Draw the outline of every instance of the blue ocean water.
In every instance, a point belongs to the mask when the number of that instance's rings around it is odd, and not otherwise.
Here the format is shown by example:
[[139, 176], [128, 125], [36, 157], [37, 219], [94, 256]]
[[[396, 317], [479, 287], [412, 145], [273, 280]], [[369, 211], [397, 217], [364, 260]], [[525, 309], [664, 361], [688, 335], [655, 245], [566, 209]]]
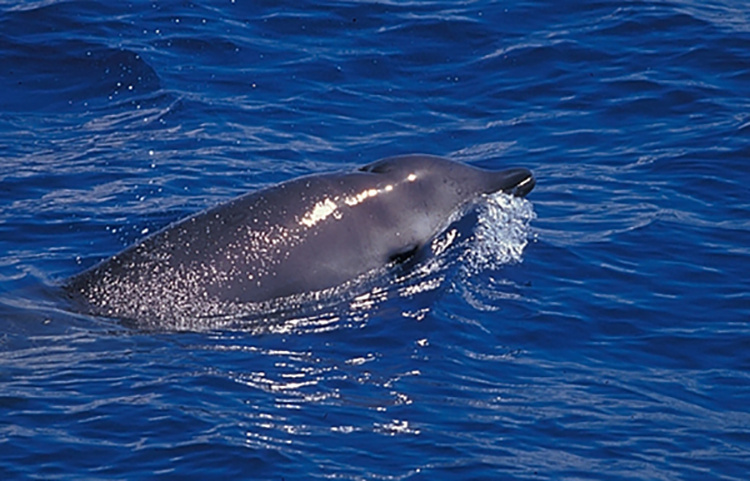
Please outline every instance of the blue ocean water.
[[[238, 477], [242, 479], [445, 479], [748, 480], [750, 467], [750, 6], [745, 0], [388, 2], [342, 1], [0, 1], [0, 479], [109, 479]], [[523, 166], [534, 169], [538, 184], [529, 197], [535, 214], [520, 261], [466, 268], [471, 259], [460, 252], [430, 293], [403, 296], [345, 318], [333, 316], [307, 330], [151, 332], [65, 311], [57, 296], [59, 282], [172, 221], [248, 191], [305, 174], [350, 169], [384, 156], [425, 151], [488, 168]]]

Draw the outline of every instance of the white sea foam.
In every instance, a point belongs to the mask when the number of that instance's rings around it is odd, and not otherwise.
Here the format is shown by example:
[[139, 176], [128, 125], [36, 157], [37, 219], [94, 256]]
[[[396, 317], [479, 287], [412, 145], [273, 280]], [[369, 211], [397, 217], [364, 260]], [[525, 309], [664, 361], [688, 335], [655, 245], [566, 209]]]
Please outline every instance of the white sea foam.
[[521, 262], [523, 252], [528, 244], [531, 230], [530, 223], [536, 216], [532, 203], [525, 199], [499, 193], [485, 196], [478, 206], [478, 218], [472, 242], [468, 243], [466, 252], [464, 256], [464, 267], [471, 272], [475, 272], [487, 269], [494, 269], [509, 263]]

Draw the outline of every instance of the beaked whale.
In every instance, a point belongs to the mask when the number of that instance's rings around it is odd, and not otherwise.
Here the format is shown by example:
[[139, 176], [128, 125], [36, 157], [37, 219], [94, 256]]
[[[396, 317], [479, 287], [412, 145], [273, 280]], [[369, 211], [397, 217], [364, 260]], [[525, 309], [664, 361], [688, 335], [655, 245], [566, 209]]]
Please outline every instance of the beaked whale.
[[334, 287], [374, 269], [407, 259], [439, 232], [453, 214], [482, 195], [501, 191], [517, 196], [526, 196], [536, 184], [532, 173], [524, 168], [490, 171], [431, 155], [406, 155], [382, 159], [352, 171], [305, 176], [249, 193], [170, 225], [97, 265], [67, 280], [64, 289], [76, 309], [90, 314], [151, 323], [167, 322], [184, 314], [198, 314], [195, 307], [212, 303], [255, 303]]

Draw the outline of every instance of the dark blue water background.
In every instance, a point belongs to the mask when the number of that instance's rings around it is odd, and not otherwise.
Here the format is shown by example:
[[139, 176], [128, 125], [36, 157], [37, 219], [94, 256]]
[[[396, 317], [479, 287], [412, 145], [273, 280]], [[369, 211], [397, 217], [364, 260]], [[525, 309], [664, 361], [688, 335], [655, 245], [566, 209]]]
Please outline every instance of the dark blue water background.
[[[132, 479], [162, 477], [185, 479], [445, 479], [748, 480], [750, 471], [750, 6], [745, 0], [444, 2], [54, 1], [19, 2], [0, 0], [0, 479]], [[491, 169], [517, 165], [534, 169], [539, 184], [530, 196], [536, 215], [522, 261], [462, 274], [459, 260], [429, 296], [404, 297], [327, 328], [260, 333], [239, 331], [147, 332], [67, 312], [55, 301], [56, 283], [174, 220], [247, 191], [305, 174], [352, 168], [383, 156], [426, 151]]]

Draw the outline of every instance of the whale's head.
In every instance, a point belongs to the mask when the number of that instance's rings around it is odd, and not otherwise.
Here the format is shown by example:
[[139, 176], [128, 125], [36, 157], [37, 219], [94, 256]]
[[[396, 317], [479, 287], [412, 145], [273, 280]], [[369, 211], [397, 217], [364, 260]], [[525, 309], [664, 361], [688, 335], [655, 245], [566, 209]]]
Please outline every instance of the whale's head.
[[525, 168], [512, 168], [501, 171], [479, 171], [488, 177], [491, 186], [489, 193], [501, 191], [517, 197], [524, 197], [533, 190], [536, 183], [535, 179], [531, 171]]
[[373, 252], [388, 252], [390, 258], [399, 258], [405, 252], [412, 252], [435, 235], [449, 222], [481, 196], [500, 192], [519, 197], [525, 196], [533, 189], [535, 182], [533, 174], [526, 168], [515, 168], [499, 171], [486, 170], [440, 157], [425, 155], [409, 155], [383, 159], [359, 168], [359, 173], [365, 173], [362, 180], [366, 185], [375, 186], [374, 192], [382, 194], [373, 197], [381, 200], [370, 204], [368, 217], [376, 230], [381, 233], [378, 237], [379, 245]]
[[519, 197], [524, 197], [535, 187], [535, 179], [531, 171], [525, 168], [515, 168], [499, 171], [482, 169], [440, 157], [428, 155], [405, 155], [382, 159], [359, 168], [359, 171], [386, 176], [389, 180], [405, 184], [411, 184], [426, 191], [437, 189], [436, 194], [464, 200], [468, 200], [478, 195], [502, 192]]

